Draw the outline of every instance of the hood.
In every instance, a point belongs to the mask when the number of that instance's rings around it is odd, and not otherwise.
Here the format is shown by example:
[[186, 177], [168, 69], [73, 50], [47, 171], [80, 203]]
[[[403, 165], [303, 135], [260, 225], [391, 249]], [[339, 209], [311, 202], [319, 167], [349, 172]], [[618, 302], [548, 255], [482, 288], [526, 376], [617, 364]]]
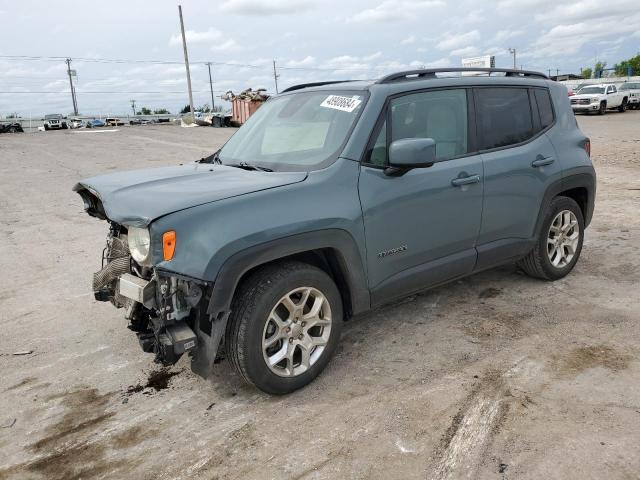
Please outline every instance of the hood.
[[118, 223], [141, 227], [164, 215], [195, 206], [241, 195], [300, 182], [306, 178], [307, 172], [270, 172], [252, 171], [222, 165], [193, 163], [185, 165], [114, 173], [85, 179], [74, 186], [73, 190], [79, 193], [84, 201], [85, 210], [91, 215], [103, 219], [107, 218]]
[[604, 96], [604, 94], [590, 93], [592, 94], [576, 94], [570, 97], [572, 99], [585, 99], [594, 98], [602, 96]]

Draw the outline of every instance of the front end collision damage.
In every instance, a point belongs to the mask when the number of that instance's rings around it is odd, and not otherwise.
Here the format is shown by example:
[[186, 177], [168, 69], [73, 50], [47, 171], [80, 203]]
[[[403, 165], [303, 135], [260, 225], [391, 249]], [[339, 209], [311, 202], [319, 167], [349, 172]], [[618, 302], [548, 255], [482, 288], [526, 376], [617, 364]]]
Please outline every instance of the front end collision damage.
[[131, 257], [128, 246], [126, 227], [110, 222], [110, 228], [103, 254], [102, 269], [93, 274], [93, 289], [96, 300], [111, 302], [114, 306], [125, 310], [125, 317], [129, 322], [129, 328], [136, 333], [142, 350], [155, 355], [155, 361], [164, 365], [174, 365], [186, 352], [190, 355], [194, 372], [204, 377], [210, 375], [226, 325], [227, 313], [214, 320], [207, 312], [213, 284], [138, 265]]
[[[127, 255], [127, 264], [110, 277], [113, 283], [100, 299], [107, 301], [127, 293], [127, 305], [115, 305], [124, 308], [134, 330], [147, 335], [141, 344], [162, 362], [174, 361], [185, 352], [170, 351], [166, 336], [173, 342], [183, 337], [173, 333], [172, 325], [187, 325], [196, 337], [196, 345], [185, 349], [191, 358], [191, 370], [204, 377], [210, 376], [220, 350], [225, 348], [223, 339], [235, 289], [246, 272], [261, 264], [310, 251], [322, 252], [327, 268], [344, 273], [340, 275], [349, 317], [370, 308], [363, 256], [358, 246], [364, 242], [360, 205], [353, 184], [358, 174], [359, 164], [340, 157], [331, 167], [310, 173], [300, 172], [283, 174], [256, 172], [217, 166], [228, 180], [219, 187], [229, 191], [203, 203], [197, 202], [187, 209], [185, 200], [172, 200], [166, 192], [160, 194], [161, 175], [157, 172], [146, 175], [146, 180], [155, 179], [156, 191], [146, 193], [144, 202], [135, 185], [128, 187], [121, 185], [126, 179], [110, 175], [82, 181], [73, 189], [83, 197], [87, 214], [108, 222], [126, 246], [127, 227], [147, 228], [150, 233], [151, 267], [140, 266]], [[179, 305], [184, 303], [180, 299], [193, 285], [203, 290], [200, 301], [178, 320], [167, 317], [161, 298], [173, 309], [172, 295], [177, 296]], [[311, 205], [323, 205], [322, 219], [315, 222], [310, 231], [309, 212], [290, 201], [294, 195], [304, 195]], [[175, 255], [170, 261], [164, 260], [162, 238], [166, 231], [175, 231], [177, 236]], [[129, 275], [152, 283], [144, 285], [145, 290], [153, 288], [156, 303], [152, 306], [145, 301], [149, 294], [138, 290], [143, 285]], [[247, 214], [247, 201], [250, 196], [253, 222], [238, 222], [238, 216]], [[274, 188], [253, 188], [262, 176], [272, 179]], [[241, 181], [249, 187], [241, 196], [231, 188]], [[326, 197], [326, 181], [334, 186], [337, 195]], [[140, 182], [141, 174], [133, 171], [132, 183]], [[111, 261], [117, 256], [106, 252], [104, 257]], [[164, 279], [177, 279], [175, 287]], [[152, 184], [142, 182], [146, 191]], [[161, 290], [163, 281], [167, 285], [165, 292]], [[274, 218], [272, 211], [283, 212]], [[210, 189], [220, 193], [215, 184]], [[201, 221], [204, 217], [216, 221]]]

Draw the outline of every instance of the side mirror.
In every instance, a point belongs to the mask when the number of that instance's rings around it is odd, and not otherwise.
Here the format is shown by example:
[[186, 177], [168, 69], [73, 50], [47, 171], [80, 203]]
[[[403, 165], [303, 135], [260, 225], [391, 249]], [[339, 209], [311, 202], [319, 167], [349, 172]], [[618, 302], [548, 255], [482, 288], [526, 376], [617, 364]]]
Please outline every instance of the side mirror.
[[436, 162], [436, 142], [431, 138], [407, 138], [398, 140], [392, 142], [389, 148], [389, 162], [390, 166], [399, 169], [419, 168], [430, 167]]

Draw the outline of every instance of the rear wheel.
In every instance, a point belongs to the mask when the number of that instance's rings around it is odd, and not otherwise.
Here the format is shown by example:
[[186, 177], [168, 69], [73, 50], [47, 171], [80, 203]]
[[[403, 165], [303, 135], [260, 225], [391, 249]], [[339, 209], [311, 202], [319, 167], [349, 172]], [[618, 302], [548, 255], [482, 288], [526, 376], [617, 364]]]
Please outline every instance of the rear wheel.
[[583, 243], [584, 221], [582, 213], [577, 203], [571, 198], [561, 196], [554, 199], [547, 209], [536, 245], [526, 257], [519, 262], [519, 266], [530, 276], [548, 280], [556, 280], [565, 276], [572, 270], [579, 258]]
[[343, 321], [343, 314], [341, 298], [335, 283], [325, 272], [311, 265], [293, 261], [265, 266], [257, 270], [241, 284], [234, 298], [230, 320], [226, 335], [226, 350], [235, 368], [246, 380], [265, 392], [273, 394], [286, 394], [307, 385], [324, 369], [334, 352], [339, 339]]
[[601, 102], [600, 105], [600, 109], [599, 107], [598, 114], [601, 115], [605, 115], [606, 113], [606, 102]]
[[621, 113], [625, 112], [627, 110], [627, 106], [628, 102], [627, 98], [624, 98], [621, 104], [618, 108], [618, 111]]

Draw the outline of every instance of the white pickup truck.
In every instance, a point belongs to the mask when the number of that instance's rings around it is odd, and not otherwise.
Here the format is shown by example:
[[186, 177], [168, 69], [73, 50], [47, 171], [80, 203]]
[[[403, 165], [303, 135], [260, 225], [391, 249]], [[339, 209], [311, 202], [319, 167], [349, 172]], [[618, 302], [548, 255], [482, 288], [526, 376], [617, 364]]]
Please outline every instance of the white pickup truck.
[[570, 97], [571, 101], [571, 106], [574, 112], [596, 112], [601, 115], [604, 115], [608, 109], [616, 109], [620, 112], [626, 111], [628, 103], [628, 95], [623, 91], [619, 91], [615, 85], [611, 84], [599, 84], [595, 85], [589, 85], [585, 86], [578, 91], [576, 95]]
[[618, 90], [623, 93], [628, 95], [628, 109], [640, 109], [640, 82], [626, 82], [620, 86]]

